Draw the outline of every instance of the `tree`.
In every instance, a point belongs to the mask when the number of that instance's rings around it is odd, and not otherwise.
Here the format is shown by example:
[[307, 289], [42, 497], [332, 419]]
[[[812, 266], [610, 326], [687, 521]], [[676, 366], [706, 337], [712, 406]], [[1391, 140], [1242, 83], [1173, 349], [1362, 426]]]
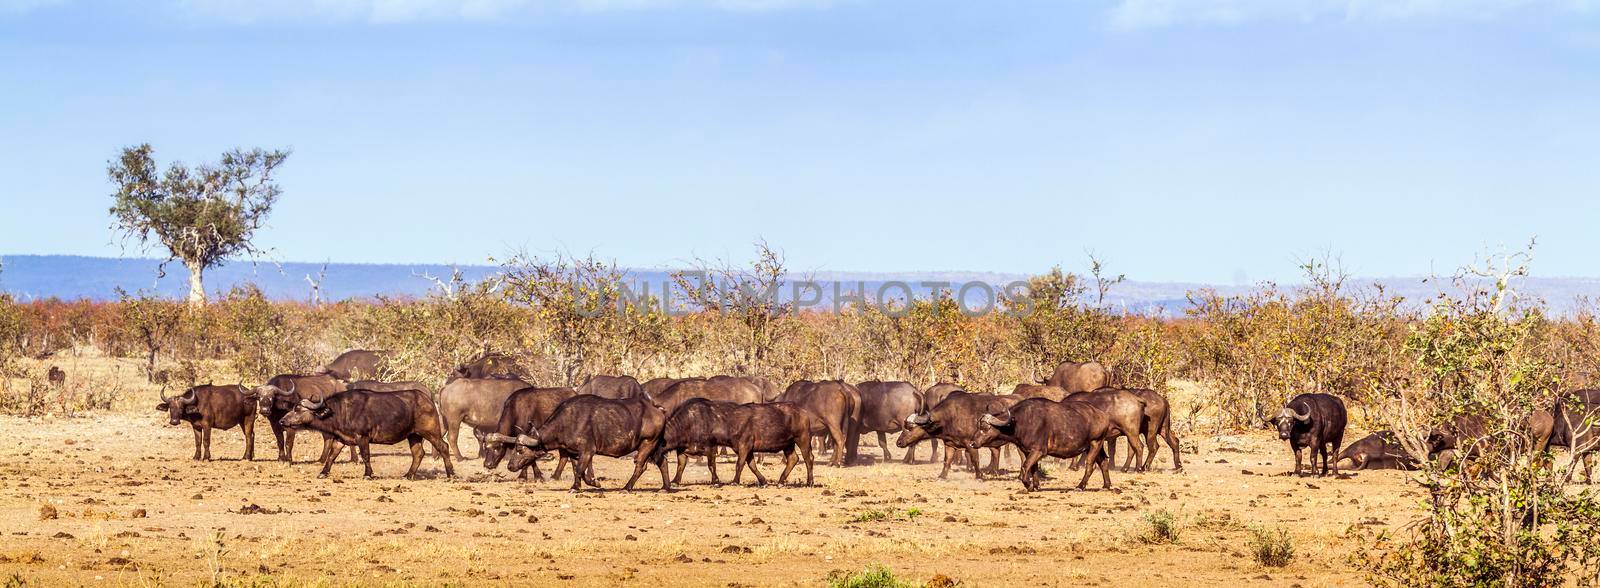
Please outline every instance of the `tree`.
[[189, 271], [189, 303], [193, 306], [205, 305], [202, 273], [242, 254], [254, 256], [263, 252], [251, 242], [257, 229], [261, 227], [281, 192], [272, 175], [290, 154], [287, 150], [235, 149], [225, 152], [217, 163], [190, 167], [174, 162], [161, 174], [148, 144], [123, 149], [120, 157], [108, 163], [108, 177], [117, 187], [110, 213], [114, 219], [113, 229], [121, 233], [125, 240], [136, 240], [145, 247], [153, 238], [170, 252], [166, 262], [181, 261]]

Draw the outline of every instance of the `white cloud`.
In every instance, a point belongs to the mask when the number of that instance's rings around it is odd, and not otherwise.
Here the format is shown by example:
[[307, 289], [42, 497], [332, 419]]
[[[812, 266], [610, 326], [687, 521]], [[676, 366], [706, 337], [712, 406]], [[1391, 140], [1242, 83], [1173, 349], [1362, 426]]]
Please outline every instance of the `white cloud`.
[[1183, 24], [1230, 25], [1259, 21], [1305, 22], [1328, 19], [1350, 21], [1370, 20], [1385, 21], [1431, 18], [1488, 19], [1516, 12], [1538, 10], [1567, 13], [1588, 13], [1600, 6], [1600, 0], [1118, 0], [1109, 13], [1111, 27], [1122, 30], [1164, 27]]

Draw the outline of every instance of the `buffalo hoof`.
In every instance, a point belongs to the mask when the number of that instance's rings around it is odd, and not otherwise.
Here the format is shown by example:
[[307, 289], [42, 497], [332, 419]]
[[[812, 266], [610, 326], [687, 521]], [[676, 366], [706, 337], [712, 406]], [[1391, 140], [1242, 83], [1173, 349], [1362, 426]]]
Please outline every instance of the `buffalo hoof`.
[[317, 478], [321, 479], [325, 479], [329, 477], [329, 473], [318, 473]]

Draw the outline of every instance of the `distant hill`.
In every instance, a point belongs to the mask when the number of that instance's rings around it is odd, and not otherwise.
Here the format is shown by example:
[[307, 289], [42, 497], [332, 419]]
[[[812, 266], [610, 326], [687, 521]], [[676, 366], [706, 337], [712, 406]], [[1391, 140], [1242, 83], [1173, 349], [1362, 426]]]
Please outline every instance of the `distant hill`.
[[[107, 300], [116, 298], [115, 289], [151, 291], [177, 299], [187, 295], [187, 271], [179, 263], [168, 264], [166, 277], [157, 278], [158, 259], [44, 255], [0, 255], [0, 289], [24, 300], [47, 298]], [[499, 271], [497, 266], [477, 265], [328, 263], [322, 285], [323, 298], [329, 300], [370, 298], [375, 296], [424, 297], [435, 284], [426, 276], [447, 279], [456, 268], [469, 280], [480, 280]], [[281, 300], [307, 300], [312, 289], [305, 278], [323, 272], [323, 264], [300, 262], [236, 262], [207, 272], [207, 289], [214, 293], [226, 291], [239, 284], [254, 283], [270, 298]], [[926, 271], [922, 272], [816, 272], [795, 275], [796, 279], [810, 278], [821, 283], [821, 305], [831, 304], [836, 286], [840, 293], [851, 293], [862, 287], [871, 295], [889, 281], [907, 282], [920, 295], [929, 291], [922, 282], [981, 282], [1000, 285], [1027, 278], [1024, 274]], [[1191, 283], [1127, 281], [1113, 287], [1105, 304], [1128, 312], [1180, 316], [1189, 308], [1187, 292], [1210, 287], [1225, 295], [1245, 293], [1253, 287]], [[1579, 298], [1600, 299], [1600, 278], [1536, 277], [1526, 281], [1523, 294], [1543, 299], [1558, 313], [1570, 312]], [[1439, 292], [1438, 285], [1415, 277], [1352, 280], [1354, 286], [1382, 283], [1390, 294], [1404, 296], [1413, 303], [1421, 303]], [[648, 284], [651, 293], [659, 294], [661, 285], [670, 281], [671, 269], [633, 269], [627, 270], [630, 282]], [[786, 299], [793, 293], [786, 287], [781, 293]], [[900, 292], [890, 288], [888, 296], [893, 297]], [[968, 296], [977, 305], [975, 293]]]

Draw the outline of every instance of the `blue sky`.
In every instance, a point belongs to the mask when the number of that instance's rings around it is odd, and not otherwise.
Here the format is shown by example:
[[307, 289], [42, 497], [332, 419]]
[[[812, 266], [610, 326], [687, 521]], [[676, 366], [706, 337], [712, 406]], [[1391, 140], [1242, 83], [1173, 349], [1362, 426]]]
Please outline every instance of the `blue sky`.
[[293, 147], [281, 179], [285, 194], [261, 240], [280, 260], [475, 263], [513, 250], [593, 252], [627, 266], [674, 266], [694, 256], [746, 258], [758, 237], [781, 249], [798, 269], [838, 271], [1082, 269], [1088, 249], [1134, 279], [1219, 282], [1294, 278], [1296, 259], [1331, 250], [1359, 275], [1384, 276], [1447, 272], [1485, 249], [1539, 238], [1536, 274], [1600, 276], [1600, 0], [1144, 0], [979, 2], [830, 0], [0, 0], [0, 253], [123, 254], [108, 227], [105, 163], [123, 146], [150, 141], [160, 160], [207, 161], [232, 146]]

